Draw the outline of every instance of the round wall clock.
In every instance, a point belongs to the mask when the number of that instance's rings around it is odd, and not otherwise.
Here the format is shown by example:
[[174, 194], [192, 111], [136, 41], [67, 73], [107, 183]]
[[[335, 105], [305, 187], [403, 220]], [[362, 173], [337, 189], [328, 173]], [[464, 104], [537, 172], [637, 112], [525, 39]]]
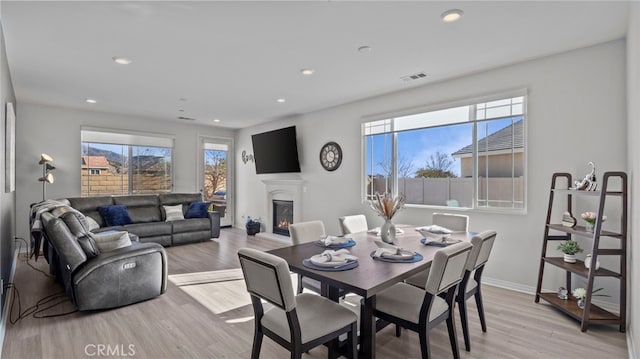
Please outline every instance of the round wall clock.
[[335, 142], [327, 142], [321, 149], [319, 159], [320, 157], [320, 162], [324, 169], [328, 171], [333, 171], [337, 169], [340, 165], [342, 160], [342, 150], [340, 146]]

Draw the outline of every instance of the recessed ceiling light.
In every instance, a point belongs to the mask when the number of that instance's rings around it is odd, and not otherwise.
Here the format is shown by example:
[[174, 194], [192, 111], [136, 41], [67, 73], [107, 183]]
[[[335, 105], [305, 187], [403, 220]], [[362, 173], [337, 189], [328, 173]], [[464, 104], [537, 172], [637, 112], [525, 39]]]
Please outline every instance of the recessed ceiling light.
[[97, 100], [90, 98], [86, 98], [85, 101], [87, 103], [93, 104], [97, 103]]
[[286, 102], [286, 99], [282, 98], [280, 98], [276, 100], [278, 103], [282, 103]]
[[177, 111], [181, 112], [184, 112], [184, 109], [180, 109]]
[[132, 63], [132, 60], [127, 58], [114, 56], [116, 57], [112, 57], [113, 61], [118, 64], [123, 65], [127, 65]]
[[308, 76], [313, 75], [315, 71], [316, 70], [310, 69], [302, 69], [301, 72], [303, 75]]
[[462, 16], [464, 12], [462, 10], [458, 9], [451, 9], [441, 14], [441, 18], [443, 22], [454, 22], [460, 19]]
[[212, 120], [214, 121], [213, 122], [219, 123], [220, 121], [220, 119], [216, 118]]
[[371, 52], [372, 50], [373, 49], [369, 46], [360, 46], [358, 49], [359, 52], [364, 53]]
[[179, 98], [179, 101], [185, 102], [188, 100], [185, 98]]

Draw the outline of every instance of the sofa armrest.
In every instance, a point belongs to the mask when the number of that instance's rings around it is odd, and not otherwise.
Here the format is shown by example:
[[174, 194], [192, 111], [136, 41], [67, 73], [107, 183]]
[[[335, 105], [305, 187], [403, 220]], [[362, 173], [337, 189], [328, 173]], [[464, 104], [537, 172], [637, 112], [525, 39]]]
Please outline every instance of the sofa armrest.
[[211, 238], [219, 238], [220, 234], [220, 213], [217, 211], [211, 211], [213, 212], [209, 212], [209, 216], [211, 223]]
[[88, 310], [112, 308], [130, 304], [155, 297], [166, 292], [167, 280], [167, 261], [164, 249], [161, 245], [154, 243], [134, 243], [131, 246], [103, 253], [89, 260], [73, 274], [72, 280], [75, 302], [79, 310]]

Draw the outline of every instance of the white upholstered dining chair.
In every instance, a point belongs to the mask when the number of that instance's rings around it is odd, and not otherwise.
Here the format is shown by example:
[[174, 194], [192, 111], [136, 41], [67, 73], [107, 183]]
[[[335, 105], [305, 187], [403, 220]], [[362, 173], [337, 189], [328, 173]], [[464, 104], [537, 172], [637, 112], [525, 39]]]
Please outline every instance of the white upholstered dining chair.
[[367, 232], [368, 228], [367, 220], [364, 214], [355, 215], [345, 216], [339, 218], [340, 225], [343, 235], [348, 234], [360, 232]]
[[[316, 241], [326, 236], [324, 225], [322, 221], [317, 220], [315, 221], [311, 221], [294, 223], [289, 226], [290, 235], [294, 245]], [[303, 289], [306, 288], [317, 293], [321, 293], [321, 285], [319, 281], [309, 278], [304, 277], [298, 273], [298, 278], [297, 293], [302, 293]]]
[[465, 268], [472, 246], [467, 242], [461, 242], [444, 248], [436, 252], [431, 267], [431, 273], [424, 289], [402, 282], [398, 283], [376, 295], [376, 301], [375, 316], [388, 323], [417, 332], [420, 342], [422, 358], [430, 358], [430, 350], [428, 332], [442, 321], [446, 321], [452, 350], [454, 358], [459, 358], [459, 352], [455, 327], [453, 303], [456, 290], [462, 279]]
[[[306, 293], [295, 295], [293, 291], [292, 283], [288, 264], [284, 259], [255, 249], [241, 248], [238, 253], [247, 289], [250, 294], [255, 316], [254, 338], [251, 359], [259, 359], [263, 335], [267, 336], [291, 352], [291, 358], [302, 358], [302, 353], [347, 333], [348, 346], [351, 357], [357, 358], [357, 315], [350, 310], [328, 299], [318, 295]], [[265, 311], [261, 300], [271, 303], [274, 307]]]

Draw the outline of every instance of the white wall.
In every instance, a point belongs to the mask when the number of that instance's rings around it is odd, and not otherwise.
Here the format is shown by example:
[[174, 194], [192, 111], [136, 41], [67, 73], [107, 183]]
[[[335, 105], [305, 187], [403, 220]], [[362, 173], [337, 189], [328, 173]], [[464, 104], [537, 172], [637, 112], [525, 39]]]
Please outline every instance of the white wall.
[[[565, 171], [582, 178], [588, 171], [587, 161], [596, 162], [599, 177], [606, 170], [626, 170], [626, 112], [625, 41], [619, 40], [604, 44], [463, 77], [449, 81], [407, 90], [315, 112], [295, 118], [239, 131], [237, 139], [237, 226], [243, 225], [243, 216], [266, 218], [264, 187], [252, 163], [241, 164], [239, 154], [243, 149], [252, 152], [250, 135], [292, 124], [297, 125], [301, 173], [299, 177], [305, 181], [306, 191], [303, 198], [303, 220], [322, 219], [329, 233], [339, 233], [337, 217], [348, 214], [366, 213], [371, 227], [383, 223], [361, 200], [361, 122], [378, 114], [443, 103], [516, 89], [527, 88], [529, 93], [528, 122], [528, 215], [511, 215], [470, 212], [472, 230], [495, 229], [500, 233], [485, 273], [487, 277], [533, 291], [536, 284], [551, 173]], [[326, 141], [336, 141], [343, 147], [344, 157], [341, 167], [335, 172], [323, 171], [318, 159], [320, 148]], [[432, 209], [407, 208], [397, 216], [397, 223], [430, 224]], [[546, 288], [558, 288], [563, 274], [558, 270], [545, 283]], [[603, 285], [615, 303], [617, 288], [614, 282]]]
[[628, 128], [627, 134], [628, 148], [628, 161], [630, 181], [632, 207], [629, 218], [630, 228], [630, 252], [628, 257], [629, 269], [629, 276], [628, 281], [629, 287], [628, 305], [629, 331], [628, 341], [630, 358], [640, 357], [640, 308], [636, 305], [640, 299], [640, 286], [638, 280], [640, 276], [640, 246], [633, 241], [640, 237], [640, 226], [634, 225], [640, 222], [640, 210], [634, 208], [633, 204], [640, 203], [640, 143], [638, 139], [640, 132], [640, 3], [633, 1], [630, 5], [629, 27], [627, 37], [627, 84]]
[[211, 127], [175, 123], [163, 120], [78, 110], [27, 103], [21, 103], [17, 131], [17, 153], [16, 157], [17, 177], [17, 224], [18, 236], [28, 238], [28, 224], [29, 204], [42, 200], [42, 183], [37, 181], [41, 174], [42, 168], [38, 163], [41, 153], [45, 152], [53, 157], [55, 182], [47, 186], [47, 198], [59, 198], [80, 196], [80, 126], [87, 126], [153, 133], [166, 134], [175, 136], [174, 153], [174, 192], [197, 192], [198, 136], [223, 137], [234, 138], [234, 131]]

